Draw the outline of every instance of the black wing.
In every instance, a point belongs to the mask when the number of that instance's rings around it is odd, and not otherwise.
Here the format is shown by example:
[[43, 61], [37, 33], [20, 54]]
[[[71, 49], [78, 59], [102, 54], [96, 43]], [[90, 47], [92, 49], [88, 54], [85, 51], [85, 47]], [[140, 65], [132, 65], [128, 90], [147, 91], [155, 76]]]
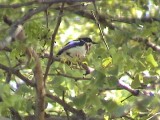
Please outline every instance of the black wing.
[[77, 40], [74, 40], [69, 42], [60, 50], [59, 51], [57, 54], [57, 56], [60, 55], [65, 51], [71, 48], [78, 46], [82, 46], [86, 43], [85, 42], [80, 40], [81, 41]]

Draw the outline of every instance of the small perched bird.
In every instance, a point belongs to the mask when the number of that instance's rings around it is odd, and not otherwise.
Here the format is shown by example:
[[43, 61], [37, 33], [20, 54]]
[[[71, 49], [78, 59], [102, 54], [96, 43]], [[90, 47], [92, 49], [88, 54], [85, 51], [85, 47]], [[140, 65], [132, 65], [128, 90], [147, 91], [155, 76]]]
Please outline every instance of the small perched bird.
[[69, 60], [73, 60], [73, 59], [77, 61], [78, 60], [83, 60], [81, 59], [85, 58], [86, 54], [90, 49], [92, 44], [97, 44], [96, 42], [92, 41], [93, 40], [87, 37], [83, 37], [85, 38], [79, 38], [76, 40], [70, 41], [60, 50], [59, 51], [57, 54], [57, 56], [61, 56], [59, 57], [63, 56], [63, 58]]

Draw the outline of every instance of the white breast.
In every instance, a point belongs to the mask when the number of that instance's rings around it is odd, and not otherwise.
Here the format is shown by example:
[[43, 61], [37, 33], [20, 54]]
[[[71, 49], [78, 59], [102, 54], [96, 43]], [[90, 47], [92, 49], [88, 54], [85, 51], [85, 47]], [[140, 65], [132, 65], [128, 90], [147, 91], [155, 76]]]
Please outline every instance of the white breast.
[[67, 50], [66, 52], [70, 53], [71, 58], [72, 57], [75, 57], [84, 58], [86, 54], [86, 51], [85, 46], [77, 46], [77, 47]]
[[62, 53], [61, 58], [67, 59], [70, 60], [72, 59], [77, 60], [83, 60], [81, 59], [85, 58], [86, 54], [86, 50], [85, 45], [83, 46], [78, 46], [74, 48], [69, 49]]

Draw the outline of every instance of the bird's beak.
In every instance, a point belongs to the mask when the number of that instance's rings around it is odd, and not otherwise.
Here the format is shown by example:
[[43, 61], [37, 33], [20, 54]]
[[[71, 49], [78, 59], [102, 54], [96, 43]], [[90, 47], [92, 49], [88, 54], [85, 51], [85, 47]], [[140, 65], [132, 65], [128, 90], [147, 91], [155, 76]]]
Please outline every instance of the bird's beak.
[[92, 44], [99, 44], [96, 42], [92, 41]]

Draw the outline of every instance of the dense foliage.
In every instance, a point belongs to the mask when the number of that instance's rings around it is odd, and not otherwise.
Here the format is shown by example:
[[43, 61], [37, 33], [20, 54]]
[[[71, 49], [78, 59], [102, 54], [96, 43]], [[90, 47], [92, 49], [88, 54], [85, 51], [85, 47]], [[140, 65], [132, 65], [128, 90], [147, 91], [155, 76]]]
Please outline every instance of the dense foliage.
[[[159, 55], [160, 49], [160, 13], [160, 2], [157, 0], [106, 0], [91, 2], [91, 0], [77, 0], [80, 2], [73, 2], [73, 0], [62, 3], [56, 0], [45, 1], [43, 2], [23, 0], [15, 0], [9, 1], [5, 0], [1, 0], [0, 5], [0, 49], [0, 100], [0, 115], [7, 118], [22, 119], [19, 117], [30, 117], [36, 113], [41, 115], [41, 110], [45, 112], [45, 116], [56, 116], [76, 117], [82, 119], [86, 118], [99, 120], [104, 119], [130, 119], [143, 120], [158, 119], [160, 109], [160, 105], [159, 97], [160, 93], [159, 89], [160, 61]], [[99, 44], [93, 46], [83, 63], [87, 65], [87, 69], [94, 69], [94, 71], [84, 77], [86, 69], [78, 64], [69, 65], [61, 61], [55, 56], [59, 49], [70, 40], [74, 40], [80, 37], [89, 37]], [[25, 40], [14, 37], [16, 28], [18, 24], [23, 24], [25, 35]], [[7, 25], [8, 23], [4, 18], [13, 20], [12, 25]], [[12, 41], [7, 41], [10, 36]], [[43, 119], [44, 114], [40, 117]], [[128, 99], [124, 99], [131, 95]]]

